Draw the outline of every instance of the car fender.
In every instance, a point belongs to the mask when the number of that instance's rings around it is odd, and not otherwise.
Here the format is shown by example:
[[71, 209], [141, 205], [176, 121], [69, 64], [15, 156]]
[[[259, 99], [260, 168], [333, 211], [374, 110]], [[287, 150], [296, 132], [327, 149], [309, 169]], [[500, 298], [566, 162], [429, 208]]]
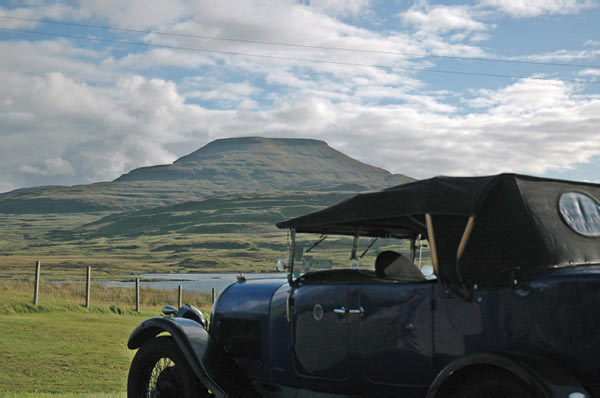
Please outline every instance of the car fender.
[[583, 398], [591, 396], [570, 372], [555, 360], [537, 354], [522, 352], [505, 352], [501, 353], [478, 353], [461, 357], [448, 364], [438, 374], [432, 383], [427, 394], [427, 398], [436, 398], [443, 387], [453, 381], [455, 377], [466, 372], [476, 372], [479, 366], [496, 367], [509, 372], [526, 384], [541, 397], [555, 398]]
[[215, 397], [220, 398], [225, 398], [229, 396], [222, 387], [218, 385], [210, 375], [205, 366], [205, 359], [211, 343], [211, 337], [203, 326], [193, 320], [185, 318], [157, 317], [145, 320], [137, 326], [131, 334], [127, 346], [131, 349], [137, 349], [147, 341], [161, 333], [166, 332], [170, 334], [184, 355], [196, 375], [205, 387], [212, 391]]

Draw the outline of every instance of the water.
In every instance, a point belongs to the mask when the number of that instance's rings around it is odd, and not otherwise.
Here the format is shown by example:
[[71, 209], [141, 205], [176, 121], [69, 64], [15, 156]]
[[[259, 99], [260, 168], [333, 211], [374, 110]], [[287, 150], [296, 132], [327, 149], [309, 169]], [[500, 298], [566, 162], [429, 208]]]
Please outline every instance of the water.
[[[162, 279], [159, 281], [142, 281], [140, 285], [156, 289], [169, 290], [176, 290], [181, 284], [183, 291], [194, 292], [210, 292], [213, 287], [217, 292], [221, 292], [228, 286], [236, 281], [236, 277], [240, 274], [230, 273], [203, 273], [199, 274], [141, 274], [136, 276], [145, 279]], [[258, 279], [273, 278], [286, 280], [287, 273], [250, 273], [245, 275], [246, 279]], [[109, 281], [100, 283], [107, 286], [112, 286], [135, 287], [135, 282], [128, 282]]]

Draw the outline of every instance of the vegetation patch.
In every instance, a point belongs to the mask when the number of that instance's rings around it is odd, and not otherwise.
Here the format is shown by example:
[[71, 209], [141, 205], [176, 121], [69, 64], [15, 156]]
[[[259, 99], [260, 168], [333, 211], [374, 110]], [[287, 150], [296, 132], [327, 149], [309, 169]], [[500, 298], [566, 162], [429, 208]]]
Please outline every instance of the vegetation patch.
[[[41, 397], [55, 398], [62, 397], [82, 398], [93, 397], [108, 398], [124, 396], [129, 365], [134, 353], [126, 347], [129, 334], [140, 322], [149, 317], [160, 315], [162, 306], [166, 304], [176, 305], [177, 295], [172, 292], [142, 288], [142, 312], [134, 312], [134, 288], [92, 286], [93, 303], [90, 309], [84, 308], [83, 285], [78, 283], [55, 284], [47, 282], [41, 284], [39, 307], [32, 304], [32, 281], [0, 280], [0, 358], [0, 396], [18, 398]], [[185, 300], [200, 308], [208, 315], [211, 304], [209, 294], [185, 292]]]

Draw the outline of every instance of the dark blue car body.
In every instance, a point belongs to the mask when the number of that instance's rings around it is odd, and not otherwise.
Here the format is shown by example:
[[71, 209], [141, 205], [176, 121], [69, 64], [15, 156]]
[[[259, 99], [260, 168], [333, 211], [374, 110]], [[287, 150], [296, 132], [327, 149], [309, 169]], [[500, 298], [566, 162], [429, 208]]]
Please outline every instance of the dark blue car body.
[[[390, 214], [386, 222], [379, 214], [352, 218], [347, 215], [362, 214], [365, 200], [379, 200], [368, 196], [278, 225], [296, 232], [339, 233], [349, 235], [412, 237], [416, 234], [427, 234], [434, 253], [437, 279], [414, 282], [389, 281], [352, 269], [317, 272], [299, 277], [293, 276], [293, 257], [286, 279], [241, 279], [222, 292], [214, 304], [209, 330], [199, 323], [192, 333], [189, 316], [151, 319], [139, 325], [130, 338], [130, 349], [153, 343], [151, 338], [165, 331], [171, 334], [209, 396], [290, 397], [449, 397], [476, 380], [479, 384], [486, 375], [506, 375], [506, 382], [516, 382], [533, 397], [557, 397], [574, 398], [600, 396], [600, 270], [596, 236], [600, 236], [599, 205], [594, 208], [587, 201], [600, 195], [600, 186], [501, 174], [473, 187], [472, 180], [458, 181], [464, 192], [456, 200], [446, 196], [438, 207], [430, 202], [423, 211], [410, 208], [403, 214]], [[526, 210], [513, 222], [503, 208], [512, 201], [492, 198], [516, 180], [522, 196], [517, 201]], [[518, 242], [533, 231], [538, 233], [520, 247]], [[470, 205], [464, 203], [473, 190], [480, 189]], [[489, 221], [500, 215], [499, 227], [489, 228]], [[468, 226], [470, 218], [481, 220], [482, 227]], [[453, 201], [466, 210], [449, 211]], [[432, 221], [443, 220], [433, 235]], [[447, 179], [435, 182], [447, 186], [456, 180]], [[413, 184], [427, 184], [430, 191], [433, 183], [421, 181]], [[376, 211], [390, 212], [378, 205]], [[498, 248], [498, 240], [508, 246]]]

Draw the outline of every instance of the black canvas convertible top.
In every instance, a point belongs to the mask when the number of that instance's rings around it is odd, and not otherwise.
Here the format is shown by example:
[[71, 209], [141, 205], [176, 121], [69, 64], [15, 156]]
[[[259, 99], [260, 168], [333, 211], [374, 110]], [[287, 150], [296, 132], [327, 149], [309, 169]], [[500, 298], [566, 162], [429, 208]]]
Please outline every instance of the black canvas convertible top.
[[[596, 198], [600, 198], [600, 185], [596, 184], [541, 178], [514, 174], [500, 174], [481, 177], [437, 177], [397, 186], [380, 191], [360, 194], [323, 210], [278, 223], [278, 228], [288, 228], [301, 232], [370, 236], [415, 237], [419, 234], [427, 236], [425, 214], [431, 214], [439, 261], [439, 277], [452, 283], [488, 285], [500, 285], [508, 282], [515, 272], [525, 277], [547, 269], [571, 265], [600, 263], [600, 225], [599, 206]], [[463, 254], [458, 262], [457, 250], [468, 219], [474, 215], [475, 224]]]

